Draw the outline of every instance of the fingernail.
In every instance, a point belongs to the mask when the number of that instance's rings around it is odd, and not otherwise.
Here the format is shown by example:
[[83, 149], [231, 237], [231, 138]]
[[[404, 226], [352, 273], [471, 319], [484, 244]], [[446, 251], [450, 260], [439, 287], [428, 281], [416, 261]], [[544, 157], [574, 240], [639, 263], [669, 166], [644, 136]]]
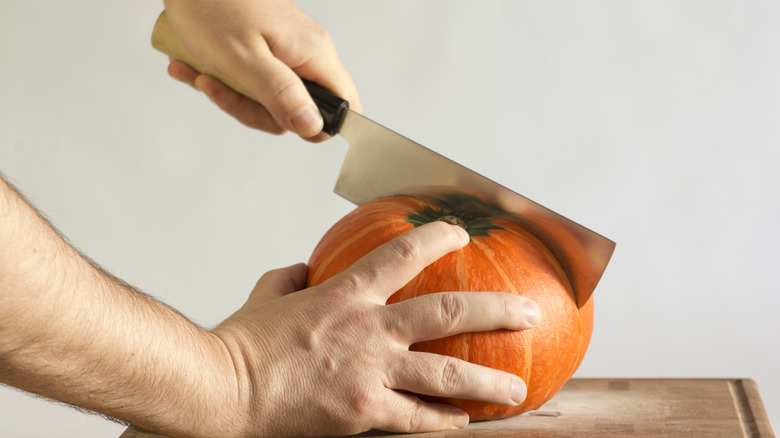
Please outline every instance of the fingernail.
[[465, 412], [461, 412], [453, 414], [452, 422], [453, 428], [462, 429], [466, 428], [469, 422], [469, 415]]
[[453, 225], [453, 226], [460, 235], [463, 240], [470, 240], [470, 236], [466, 230], [462, 227], [458, 225]]
[[525, 400], [527, 393], [527, 388], [525, 384], [522, 380], [518, 379], [513, 379], [511, 386], [511, 392], [510, 396], [513, 402], [519, 405], [521, 403]]
[[523, 304], [523, 311], [527, 322], [535, 327], [537, 325], [540, 319], [540, 312], [538, 306], [534, 303], [530, 301], [525, 301]]
[[296, 132], [303, 137], [311, 137], [319, 133], [322, 129], [324, 123], [321, 115], [318, 109], [312, 105], [307, 105], [300, 109], [291, 119]]

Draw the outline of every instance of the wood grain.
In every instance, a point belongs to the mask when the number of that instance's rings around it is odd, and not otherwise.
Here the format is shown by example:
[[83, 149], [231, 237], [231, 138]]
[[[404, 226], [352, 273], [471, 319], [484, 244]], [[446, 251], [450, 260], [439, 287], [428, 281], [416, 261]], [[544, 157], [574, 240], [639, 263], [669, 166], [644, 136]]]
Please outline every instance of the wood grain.
[[[755, 383], [748, 379], [571, 379], [558, 394], [538, 411], [507, 419], [472, 423], [464, 430], [418, 434], [393, 434], [373, 431], [357, 436], [366, 437], [419, 437], [424, 438], [477, 437], [492, 438], [639, 437], [685, 437], [732, 438], [736, 437], [765, 438], [775, 437]], [[130, 427], [119, 438], [162, 438], [159, 436]]]

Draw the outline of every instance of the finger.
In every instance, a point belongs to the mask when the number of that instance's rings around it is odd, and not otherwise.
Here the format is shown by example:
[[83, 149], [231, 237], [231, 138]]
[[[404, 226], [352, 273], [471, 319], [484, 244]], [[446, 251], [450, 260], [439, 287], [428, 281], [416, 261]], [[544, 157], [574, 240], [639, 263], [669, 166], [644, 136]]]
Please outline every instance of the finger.
[[170, 62], [167, 71], [170, 77], [194, 87], [195, 80], [200, 73], [184, 62], [170, 58]]
[[350, 289], [364, 292], [383, 305], [391, 295], [406, 284], [427, 266], [443, 256], [464, 246], [469, 242], [469, 237], [462, 228], [440, 221], [436, 221], [418, 227], [406, 232], [375, 249], [355, 263], [342, 273], [332, 278], [332, 282], [347, 282], [344, 286]]
[[[322, 86], [335, 95], [347, 101], [350, 110], [358, 113], [362, 113], [362, 107], [358, 93], [354, 82], [348, 72], [339, 61], [338, 66], [331, 69], [313, 70], [303, 67], [294, 70], [299, 76], [305, 78]], [[321, 131], [317, 136], [307, 138], [308, 141], [315, 143], [321, 142], [331, 138], [331, 136]]]
[[332, 138], [332, 137], [324, 132], [321, 132], [313, 137], [305, 138], [306, 141], [313, 143], [319, 143], [329, 139]]
[[172, 59], [167, 70], [170, 76], [197, 89], [202, 92], [221, 109], [236, 119], [241, 123], [252, 128], [259, 129], [272, 134], [280, 134], [286, 132], [276, 122], [267, 109], [257, 102], [240, 94], [213, 77], [200, 73], [184, 62]]
[[[242, 82], [264, 106], [266, 106], [281, 126], [315, 142], [321, 141], [330, 137], [321, 133], [323, 125], [322, 117], [300, 78], [305, 78], [317, 83], [348, 102], [352, 111], [361, 112], [362, 108], [354, 81], [341, 62], [329, 37], [325, 32], [304, 32], [303, 37], [308, 36], [309, 40], [296, 45], [301, 49], [306, 48], [307, 55], [302, 55], [299, 50], [292, 49], [288, 54], [284, 49], [276, 53], [267, 45], [263, 45], [255, 52], [254, 63], [246, 77], [248, 82]], [[296, 61], [305, 58], [304, 62]], [[262, 87], [254, 88], [261, 83]]]
[[276, 298], [301, 290], [305, 287], [308, 271], [307, 265], [301, 263], [284, 268], [268, 271], [260, 278], [251, 292], [250, 299], [265, 301]]
[[[339, 58], [336, 48], [329, 34], [313, 20], [298, 9], [301, 31], [296, 31], [295, 36], [282, 34], [274, 35], [267, 35], [269, 46], [273, 55], [285, 65], [290, 67], [297, 75], [317, 83], [338, 96], [348, 101], [351, 109], [357, 112], [362, 112], [362, 107], [355, 83], [348, 71]], [[294, 44], [289, 43], [294, 40]]]
[[362, 112], [362, 106], [356, 85], [353, 79], [346, 68], [341, 62], [332, 43], [323, 49], [323, 53], [319, 56], [311, 58], [308, 62], [294, 69], [299, 76], [310, 80], [317, 83], [330, 91], [334, 94], [349, 102], [349, 108], [353, 111], [360, 113]]
[[244, 125], [271, 133], [276, 134], [280, 134], [286, 131], [278, 125], [276, 121], [265, 107], [259, 103], [233, 90], [220, 81], [208, 75], [201, 74], [197, 76], [193, 84], [195, 88], [201, 91], [205, 94], [222, 110], [232, 116]]
[[404, 351], [390, 366], [388, 373], [388, 387], [427, 395], [474, 400], [510, 406], [515, 406], [523, 402], [527, 393], [526, 385], [520, 378], [509, 373], [474, 364], [451, 357], [429, 353]]
[[394, 391], [388, 390], [385, 403], [382, 409], [377, 413], [378, 417], [374, 428], [387, 431], [408, 433], [427, 432], [443, 430], [460, 429], [464, 428], [468, 425], [469, 417], [467, 413], [453, 406], [442, 404], [426, 403], [414, 396]]
[[487, 331], [500, 329], [521, 330], [532, 328], [538, 324], [541, 313], [537, 304], [531, 300], [514, 294], [502, 292], [441, 292], [422, 296], [390, 305], [383, 309], [389, 327], [395, 332], [396, 338], [406, 346], [419, 342], [446, 337], [458, 333]]
[[274, 55], [286, 65], [290, 66], [297, 75], [317, 83], [338, 96], [348, 101], [351, 109], [357, 112], [362, 112], [362, 107], [355, 83], [348, 71], [341, 61], [331, 38], [327, 32], [308, 17], [300, 17], [304, 20], [310, 22], [306, 32], [298, 33], [299, 40], [297, 44], [292, 45], [286, 44], [282, 41], [271, 38], [269, 44]]
[[270, 113], [281, 127], [294, 132], [304, 138], [314, 137], [321, 132], [324, 124], [322, 117], [300, 78], [290, 68], [271, 54], [266, 45], [258, 51], [254, 57], [255, 62], [244, 70], [237, 79], [250, 90], [252, 94]]

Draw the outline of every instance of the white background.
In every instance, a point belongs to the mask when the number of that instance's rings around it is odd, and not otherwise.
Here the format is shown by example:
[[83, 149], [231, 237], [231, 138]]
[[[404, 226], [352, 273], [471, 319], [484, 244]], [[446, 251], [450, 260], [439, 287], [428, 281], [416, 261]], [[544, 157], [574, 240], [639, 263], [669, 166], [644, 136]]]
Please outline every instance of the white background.
[[[771, 1], [620, 1], [562, 2], [490, 1], [306, 1], [299, 5], [329, 31], [358, 84], [368, 116], [617, 241], [617, 251], [596, 292], [596, 325], [590, 349], [578, 377], [742, 377], [755, 379], [774, 427], [780, 427], [780, 275], [780, 122], [780, 3]], [[258, 277], [267, 270], [305, 260], [328, 227], [353, 207], [331, 192], [347, 144], [340, 139], [313, 146], [290, 135], [276, 137], [246, 129], [211, 105], [205, 97], [166, 77], [167, 58], [150, 48], [150, 30], [163, 4], [158, 1], [45, 1], [4, 0], [0, 5], [0, 170], [36, 204], [72, 243], [116, 275], [178, 309], [198, 323], [212, 327], [239, 307]], [[0, 387], [0, 435], [108, 437], [122, 433], [119, 425]]]

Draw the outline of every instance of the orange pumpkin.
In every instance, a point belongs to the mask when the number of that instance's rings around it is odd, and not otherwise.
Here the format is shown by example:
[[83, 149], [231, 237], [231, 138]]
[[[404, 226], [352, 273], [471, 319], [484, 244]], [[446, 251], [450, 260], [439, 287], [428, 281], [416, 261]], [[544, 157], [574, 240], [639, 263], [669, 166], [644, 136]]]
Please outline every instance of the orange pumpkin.
[[509, 417], [538, 408], [555, 394], [573, 374], [581, 362], [588, 346], [593, 327], [593, 298], [579, 304], [560, 264], [540, 241], [515, 223], [506, 220], [503, 211], [485, 202], [478, 194], [454, 188], [423, 188], [400, 195], [380, 198], [361, 205], [336, 223], [325, 235], [315, 249], [309, 262], [309, 286], [316, 285], [341, 272], [373, 249], [416, 226], [439, 219], [460, 224], [469, 232], [472, 241], [464, 247], [436, 261], [390, 298], [388, 304], [426, 294], [447, 291], [501, 291], [514, 293], [534, 300], [541, 308], [541, 321], [535, 328], [523, 331], [500, 330], [489, 332], [461, 334], [413, 345], [410, 349], [447, 355], [517, 375], [526, 382], [528, 389], [527, 399], [520, 406], [510, 407], [469, 400], [422, 397], [429, 400], [453, 404], [468, 412], [472, 421]]

